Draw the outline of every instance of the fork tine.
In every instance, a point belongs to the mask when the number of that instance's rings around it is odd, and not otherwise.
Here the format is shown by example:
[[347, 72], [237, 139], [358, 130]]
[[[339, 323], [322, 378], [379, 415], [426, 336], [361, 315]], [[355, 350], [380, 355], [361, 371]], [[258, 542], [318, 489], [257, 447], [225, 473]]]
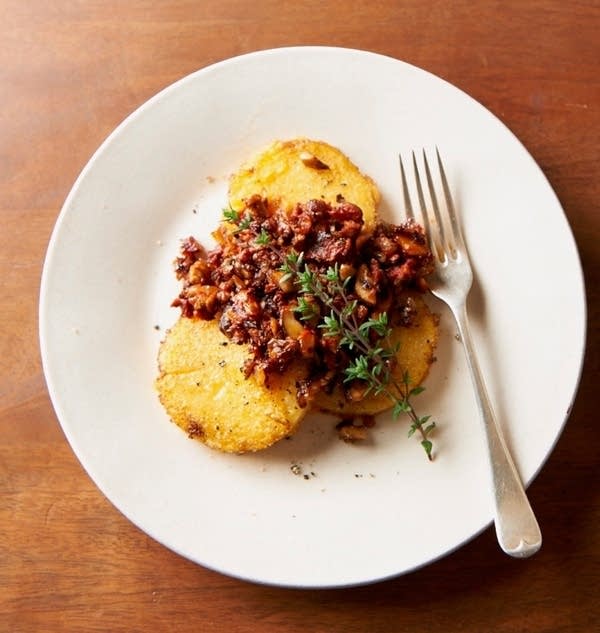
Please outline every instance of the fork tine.
[[434, 242], [432, 234], [427, 210], [424, 199], [420, 176], [414, 151], [412, 152], [413, 166], [417, 190], [423, 225], [430, 249], [433, 253], [434, 246]]
[[415, 218], [414, 213], [408, 188], [405, 171], [403, 165], [401, 154], [399, 154], [399, 163], [400, 167], [405, 209], [406, 218], [410, 220]]
[[443, 252], [447, 252], [449, 244], [447, 240], [445, 226], [441, 214], [430, 169], [425, 151], [423, 148], [423, 159], [429, 192], [436, 223], [438, 229], [437, 236], [437, 245], [441, 248], [441, 252], [437, 254], [441, 256]]
[[465, 252], [465, 247], [459, 220], [455, 209], [447, 179], [438, 148], [436, 146], [436, 155], [445, 199], [452, 233], [453, 244], [451, 244], [452, 249], [456, 252], [457, 248]]

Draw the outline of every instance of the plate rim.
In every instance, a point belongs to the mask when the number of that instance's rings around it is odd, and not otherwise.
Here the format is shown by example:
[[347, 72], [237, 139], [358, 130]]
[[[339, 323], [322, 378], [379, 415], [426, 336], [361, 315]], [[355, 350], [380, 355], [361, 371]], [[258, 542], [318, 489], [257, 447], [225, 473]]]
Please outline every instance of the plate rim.
[[182, 85], [210, 72], [217, 72], [226, 65], [239, 63], [248, 58], [278, 54], [316, 52], [326, 51], [380, 58], [396, 64], [400, 63], [445, 84], [482, 108], [518, 143], [533, 166], [542, 176], [546, 187], [553, 196], [562, 215], [562, 220], [571, 244], [578, 276], [578, 293], [582, 301], [582, 329], [577, 352], [578, 369], [567, 412], [563, 417], [561, 426], [537, 468], [524, 484], [528, 487], [539, 474], [554, 451], [569, 418], [579, 390], [585, 359], [588, 314], [585, 281], [581, 258], [573, 232], [564, 209], [547, 176], [521, 141], [501, 119], [481, 103], [457, 86], [427, 70], [393, 57], [372, 51], [345, 47], [329, 46], [283, 46], [252, 51], [220, 60], [193, 71], [161, 89], [127, 115], [107, 136], [89, 158], [73, 183], [60, 210], [51, 233], [43, 262], [38, 305], [38, 331], [42, 368], [48, 391], [58, 421], [67, 440], [81, 465], [94, 484], [116, 509], [139, 529], [175, 553], [204, 567], [234, 578], [272, 586], [304, 588], [325, 588], [348, 587], [372, 584], [410, 573], [428, 565], [456, 551], [485, 531], [494, 521], [489, 521], [474, 533], [438, 555], [430, 557], [418, 564], [393, 574], [346, 583], [320, 584], [300, 584], [272, 581], [236, 573], [192, 558], [165, 541], [146, 527], [141, 527], [138, 521], [133, 519], [126, 510], [118, 506], [107, 494], [81, 458], [77, 440], [65, 422], [65, 414], [55, 380], [49, 368], [47, 318], [52, 260], [55, 255], [56, 243], [72, 207], [73, 201], [98, 159], [131, 122]]

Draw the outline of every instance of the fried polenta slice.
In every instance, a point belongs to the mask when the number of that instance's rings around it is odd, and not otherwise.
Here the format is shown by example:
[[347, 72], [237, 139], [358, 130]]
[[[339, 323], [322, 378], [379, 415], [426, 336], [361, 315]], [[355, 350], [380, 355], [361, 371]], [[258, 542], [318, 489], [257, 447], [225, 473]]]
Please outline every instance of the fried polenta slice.
[[[436, 315], [432, 314], [422, 297], [417, 294], [410, 294], [416, 312], [413, 323], [409, 327], [398, 325], [393, 328], [390, 340], [392, 345], [399, 344], [399, 350], [396, 357], [397, 362], [392, 373], [397, 384], [402, 386], [405, 372], [409, 375], [411, 389], [417, 386], [425, 379], [434, 360], [434, 354], [438, 339], [438, 319]], [[370, 394], [361, 400], [353, 401], [347, 400], [341, 387], [337, 386], [331, 393], [322, 392], [318, 393], [313, 404], [313, 408], [330, 413], [351, 417], [365, 415], [375, 415], [391, 408], [393, 402], [384, 394]], [[398, 391], [390, 387], [393, 393]]]
[[250, 354], [247, 346], [234, 344], [220, 332], [217, 321], [207, 321], [181, 317], [168, 332], [160, 348], [158, 357], [160, 373], [155, 384], [161, 402], [172, 420], [187, 433], [212, 448], [231, 453], [241, 453], [261, 450], [294, 433], [309, 407], [299, 407], [296, 396], [296, 382], [306, 377], [306, 368], [303, 364], [294, 365], [282, 375], [270, 376], [268, 387], [256, 372], [246, 378], [240, 369]]
[[376, 210], [381, 196], [373, 180], [362, 173], [350, 159], [338, 149], [324, 142], [300, 138], [286, 141], [275, 141], [231, 176], [229, 188], [229, 203], [234, 210], [243, 211], [244, 201], [258, 194], [275, 206], [279, 206], [289, 211], [297, 204], [320, 198], [333, 205], [343, 200], [355, 204], [362, 209], [365, 230], [372, 228], [376, 221]]

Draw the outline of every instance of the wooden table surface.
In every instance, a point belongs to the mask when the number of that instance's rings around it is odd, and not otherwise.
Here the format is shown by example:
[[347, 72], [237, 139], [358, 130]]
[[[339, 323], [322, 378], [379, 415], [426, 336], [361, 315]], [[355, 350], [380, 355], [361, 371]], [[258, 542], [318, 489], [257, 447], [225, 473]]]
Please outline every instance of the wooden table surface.
[[[0, 0], [0, 262], [1, 293], [0, 416], [0, 631], [314, 631], [523, 632], [592, 631], [600, 615], [598, 449], [598, 257], [600, 181], [600, 3], [579, 1], [446, 2], [370, 0], [282, 2], [274, 0], [134, 1]], [[443, 77], [479, 100], [514, 131], [543, 169], [563, 205], [579, 247], [586, 277], [589, 315], [588, 344], [581, 385], [568, 425], [547, 465], [529, 489], [543, 530], [544, 546], [535, 558], [518, 562], [499, 553], [492, 529], [443, 560], [409, 575], [372, 586], [340, 590], [293, 590], [253, 585], [198, 567], [159, 545], [127, 521], [94, 486], [75, 457], [62, 432], [48, 396], [41, 368], [37, 334], [37, 310], [40, 274], [49, 236], [67, 192], [94, 149], [125, 116], [166, 85], [215, 61], [257, 49], [300, 44], [323, 44], [367, 49], [403, 59]]]

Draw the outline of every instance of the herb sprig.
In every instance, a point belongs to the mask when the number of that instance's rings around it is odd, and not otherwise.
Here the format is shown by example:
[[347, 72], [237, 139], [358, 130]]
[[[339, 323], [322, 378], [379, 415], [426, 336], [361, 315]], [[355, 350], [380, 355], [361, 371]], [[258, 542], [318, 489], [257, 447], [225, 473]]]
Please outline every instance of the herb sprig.
[[[293, 280], [299, 293], [297, 311], [301, 320], [310, 321], [320, 316], [318, 326], [323, 332], [323, 337], [337, 337], [339, 346], [352, 352], [352, 359], [344, 371], [344, 382], [361, 381], [366, 383], [366, 393], [385, 394], [393, 403], [392, 414], [395, 420], [403, 414], [407, 414], [411, 422], [408, 433], [409, 438], [418, 431], [422, 446], [429, 460], [433, 460], [433, 444], [430, 438], [436, 423], [430, 420], [430, 416], [418, 416], [411, 399], [425, 390], [420, 386], [411, 387], [410, 375], [406, 371], [400, 383], [392, 373], [392, 361], [398, 350], [398, 345], [391, 344], [390, 337], [392, 330], [385, 311], [361, 323], [357, 316], [358, 301], [349, 297], [349, 286], [353, 276], [342, 278], [338, 264], [330, 266], [324, 274], [311, 269], [304, 261], [303, 253], [292, 251], [285, 258], [280, 270], [283, 274], [282, 281]], [[314, 298], [329, 310], [328, 314], [320, 315], [319, 307]]]
[[238, 211], [234, 209], [230, 206], [222, 209], [223, 220], [230, 223], [238, 225], [235, 231], [237, 233], [244, 230], [249, 228], [251, 223], [252, 219], [250, 215], [246, 213], [242, 218]]

